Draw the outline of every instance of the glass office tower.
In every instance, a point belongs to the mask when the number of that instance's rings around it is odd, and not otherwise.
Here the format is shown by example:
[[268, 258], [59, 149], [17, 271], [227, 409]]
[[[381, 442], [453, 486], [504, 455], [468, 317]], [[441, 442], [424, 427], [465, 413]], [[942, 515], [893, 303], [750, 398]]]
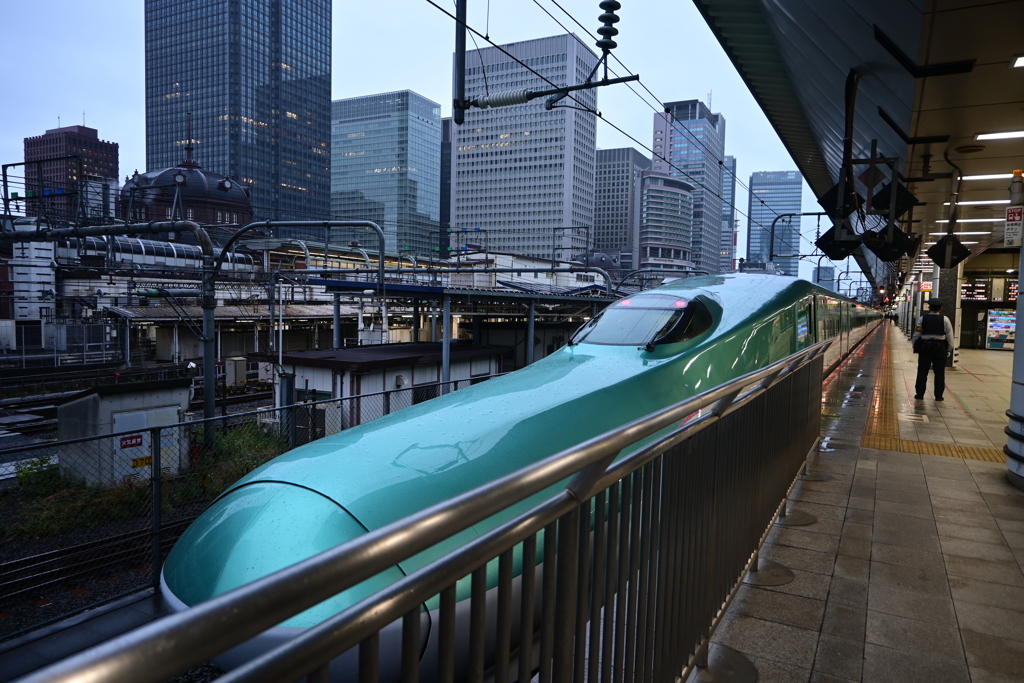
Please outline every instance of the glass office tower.
[[724, 173], [722, 177], [722, 221], [720, 241], [721, 245], [721, 251], [720, 272], [730, 272], [735, 270], [736, 251], [735, 204], [736, 178], [736, 158], [730, 154], [724, 157]]
[[323, 220], [329, 216], [330, 170], [330, 110], [331, 0], [145, 0], [147, 169], [151, 171], [171, 167], [183, 161], [190, 113], [196, 160], [205, 168], [249, 185], [256, 219]]
[[384, 229], [388, 250], [435, 256], [440, 210], [441, 159], [441, 128], [440, 105], [409, 90], [335, 100], [332, 106], [332, 143], [331, 214], [335, 219], [374, 220]]
[[666, 112], [654, 113], [654, 125], [652, 170], [665, 173], [693, 186], [692, 245], [691, 257], [697, 268], [712, 273], [718, 273], [722, 264], [721, 250], [724, 142], [725, 138], [725, 118], [720, 114], [712, 113], [706, 104], [698, 100], [665, 103]]
[[802, 177], [798, 171], [752, 172], [749, 187], [747, 260], [757, 262], [767, 262], [774, 251], [775, 257], [770, 260], [787, 275], [799, 277], [799, 260], [796, 256], [800, 249], [800, 217], [780, 219], [776, 224], [774, 249], [770, 249], [770, 231], [773, 220], [782, 214], [801, 213]]

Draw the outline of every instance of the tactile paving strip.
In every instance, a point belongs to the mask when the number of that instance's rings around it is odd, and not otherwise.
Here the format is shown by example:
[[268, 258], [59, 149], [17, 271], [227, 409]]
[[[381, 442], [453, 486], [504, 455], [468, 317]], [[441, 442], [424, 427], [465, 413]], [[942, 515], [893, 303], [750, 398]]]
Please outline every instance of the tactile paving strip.
[[865, 432], [861, 441], [861, 446], [874, 449], [952, 457], [1003, 463], [1006, 458], [1002, 451], [996, 449], [917, 441], [907, 441], [899, 438], [898, 419], [894, 392], [895, 380], [891, 353], [888, 342], [889, 327], [885, 326], [886, 341], [882, 352], [875, 390], [871, 400]]

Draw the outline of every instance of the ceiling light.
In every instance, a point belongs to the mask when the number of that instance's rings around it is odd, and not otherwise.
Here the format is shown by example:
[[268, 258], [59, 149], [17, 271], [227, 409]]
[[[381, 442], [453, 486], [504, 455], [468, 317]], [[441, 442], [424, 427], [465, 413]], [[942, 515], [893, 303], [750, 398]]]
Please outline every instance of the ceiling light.
[[[966, 245], [977, 244], [979, 243], [975, 241], [961, 241], [960, 244]], [[936, 244], [936, 242], [927, 242], [926, 241], [925, 246], [931, 246]]]
[[[954, 232], [953, 235], [987, 235], [991, 234], [991, 231], [984, 232]], [[936, 233], [929, 233], [930, 236], [942, 236], [948, 234], [944, 232], [938, 232]]]
[[975, 175], [963, 176], [960, 180], [989, 180], [1010, 179], [1013, 177], [1011, 173], [1006, 173], [1004, 174], [991, 174]]
[[992, 140], [1003, 139], [1024, 138], [1024, 130], [1017, 131], [1011, 131], [992, 133], [980, 134], [976, 135], [976, 140]]
[[[957, 219], [957, 223], [967, 223], [990, 222], [1005, 222], [1005, 218], [967, 218], [965, 219]], [[936, 223], [949, 223], [949, 220], [937, 220]]]
[[1015, 68], [1024, 68], [1024, 55], [1016, 55], [1011, 61], [1011, 66]]
[[[999, 200], [985, 200], [963, 201], [956, 202], [958, 206], [973, 205], [991, 205], [1010, 204], [1010, 199], [1001, 199]], [[945, 206], [950, 205], [949, 201], [944, 203]]]

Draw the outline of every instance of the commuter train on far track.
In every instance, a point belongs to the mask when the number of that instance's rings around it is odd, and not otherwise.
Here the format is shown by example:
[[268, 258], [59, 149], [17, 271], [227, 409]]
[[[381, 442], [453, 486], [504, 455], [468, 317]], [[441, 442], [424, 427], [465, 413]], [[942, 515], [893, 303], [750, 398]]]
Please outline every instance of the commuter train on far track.
[[[509, 473], [576, 444], [788, 356], [819, 341], [835, 339], [824, 358], [827, 373], [881, 320], [881, 313], [802, 280], [772, 275], [725, 274], [682, 279], [617, 300], [579, 329], [565, 347], [523, 369], [414, 406], [292, 450], [248, 474], [221, 495], [177, 541], [161, 573], [165, 597], [174, 609], [185, 609]], [[371, 580], [303, 612], [218, 661], [227, 667], [335, 614], [556, 493], [554, 487], [394, 567]], [[459, 601], [468, 598], [460, 584]]]

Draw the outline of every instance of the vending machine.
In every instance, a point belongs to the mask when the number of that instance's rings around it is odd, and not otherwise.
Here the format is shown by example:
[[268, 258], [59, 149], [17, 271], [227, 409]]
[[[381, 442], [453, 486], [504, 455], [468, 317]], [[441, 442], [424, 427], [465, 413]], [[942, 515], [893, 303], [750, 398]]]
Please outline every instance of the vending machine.
[[1016, 312], [1012, 309], [989, 309], [987, 313], [986, 349], [1003, 349], [1010, 350], [1014, 349], [1016, 317]]

